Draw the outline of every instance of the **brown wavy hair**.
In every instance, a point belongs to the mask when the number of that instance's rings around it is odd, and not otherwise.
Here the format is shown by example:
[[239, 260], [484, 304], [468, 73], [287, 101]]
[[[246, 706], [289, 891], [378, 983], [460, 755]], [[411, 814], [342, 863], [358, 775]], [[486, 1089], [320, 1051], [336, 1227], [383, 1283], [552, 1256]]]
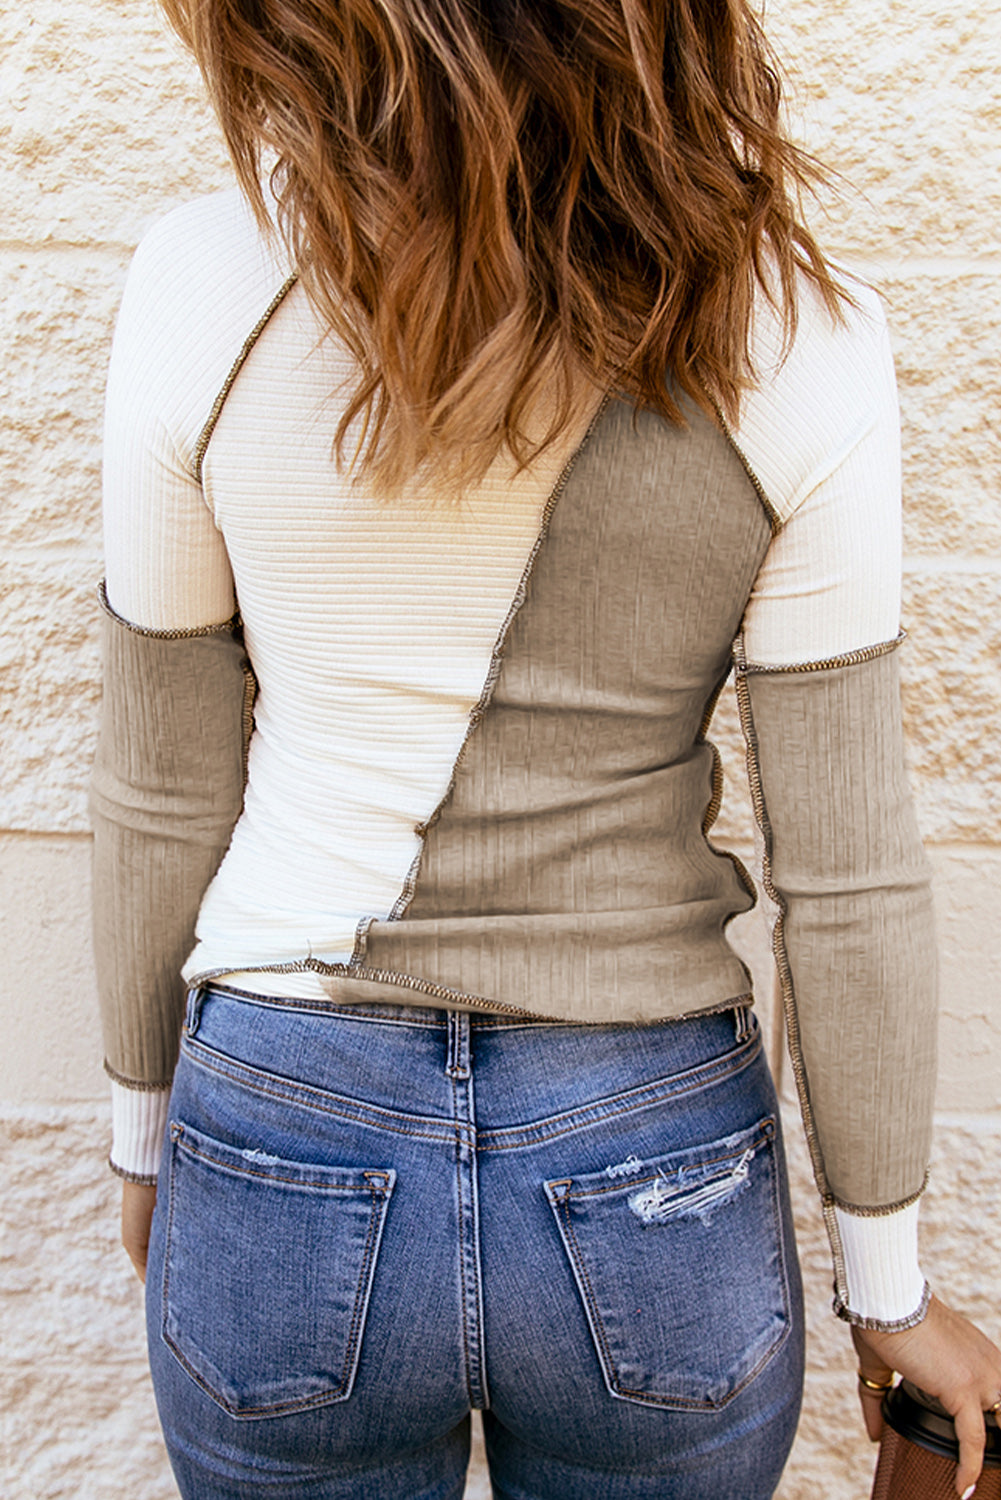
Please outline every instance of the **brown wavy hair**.
[[[796, 280], [811, 281], [836, 318], [844, 295], [801, 216], [801, 197], [823, 174], [782, 132], [780, 80], [773, 56], [747, 0], [160, 0], [169, 20], [193, 52], [206, 79], [240, 182], [262, 225], [269, 223], [261, 178], [268, 159], [279, 225], [315, 307], [358, 359], [359, 379], [336, 433], [336, 453], [342, 462], [349, 425], [361, 418], [351, 464], [383, 493], [397, 494], [423, 470], [452, 494], [477, 481], [506, 445], [521, 468], [565, 431], [581, 410], [582, 391], [609, 386], [678, 423], [680, 394], [732, 417], [753, 374], [747, 344], [756, 282], [783, 312], [788, 336], [796, 329]], [[529, 440], [526, 419], [547, 395], [548, 427]]]

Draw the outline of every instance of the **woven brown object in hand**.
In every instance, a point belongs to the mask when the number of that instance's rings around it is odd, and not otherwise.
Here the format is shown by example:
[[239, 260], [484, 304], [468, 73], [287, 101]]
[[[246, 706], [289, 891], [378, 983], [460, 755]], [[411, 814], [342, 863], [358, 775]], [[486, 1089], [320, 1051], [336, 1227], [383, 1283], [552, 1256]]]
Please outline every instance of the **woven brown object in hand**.
[[[956, 1500], [955, 1480], [958, 1449], [953, 1423], [940, 1405], [904, 1380], [889, 1393], [883, 1403], [884, 1426], [871, 1500]], [[985, 1464], [971, 1500], [1001, 1500], [1001, 1444], [996, 1417], [988, 1414], [986, 1418], [988, 1443]]]

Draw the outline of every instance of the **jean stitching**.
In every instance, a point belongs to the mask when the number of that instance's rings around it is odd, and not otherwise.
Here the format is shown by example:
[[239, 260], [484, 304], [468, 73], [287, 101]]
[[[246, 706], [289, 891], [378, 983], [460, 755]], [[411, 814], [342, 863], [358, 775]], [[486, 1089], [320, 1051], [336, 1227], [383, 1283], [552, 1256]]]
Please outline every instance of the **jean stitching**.
[[[525, 1126], [483, 1131], [476, 1146], [481, 1152], [526, 1149], [624, 1115], [723, 1082], [752, 1063], [762, 1047], [759, 1034], [751, 1042], [708, 1064], [688, 1072], [682, 1087], [671, 1086], [669, 1080], [659, 1080], [627, 1093], [628, 1102], [615, 1109], [603, 1099], [572, 1113], [551, 1118], [565, 1122], [559, 1129], [548, 1128], [547, 1119]], [[338, 1097], [304, 1083], [291, 1084], [238, 1061], [209, 1061], [205, 1044], [187, 1039], [181, 1048], [192, 1064], [225, 1077], [261, 1095], [291, 1101], [301, 1106], [397, 1134], [446, 1142], [451, 1140], [457, 1123], [446, 1119], [428, 1120], [346, 1098], [337, 1105], [327, 1102]], [[396, 1122], [405, 1121], [432, 1128], [413, 1129]], [[511, 1138], [490, 1145], [490, 1137], [498, 1135]]]
[[[384, 1185], [380, 1188], [371, 1180], [366, 1183], [370, 1198], [368, 1222], [350, 1323], [348, 1328], [345, 1354], [339, 1379], [324, 1391], [315, 1395], [240, 1409], [239, 1416], [246, 1418], [265, 1413], [274, 1414], [304, 1410], [341, 1400], [350, 1392], [360, 1331], [365, 1317], [370, 1270], [379, 1228], [388, 1207], [388, 1194]], [[168, 1332], [170, 1253], [164, 1257], [162, 1316], [162, 1336], [187, 1373], [210, 1397], [228, 1411], [234, 1411], [206, 1382]], [[172, 1234], [175, 1198], [172, 1175], [166, 1236], [168, 1250], [173, 1241]], [[183, 1144], [190, 1154], [223, 1166], [227, 1165], [211, 1155], [193, 1147], [189, 1141]], [[251, 1170], [247, 1175], [256, 1175], [271, 1181], [284, 1181], [300, 1185], [297, 1180]], [[337, 1185], [344, 1191], [365, 1191], [357, 1186]], [[181, 1138], [179, 1130], [173, 1137], [176, 1151]]]
[[[460, 1246], [464, 1233], [461, 1170], [461, 1147], [462, 1131], [458, 1115], [457, 1083], [453, 1074], [450, 1079], [453, 1101], [455, 1170], [456, 1178], [456, 1200]], [[458, 1258], [460, 1281], [460, 1293], [463, 1354], [467, 1392], [472, 1392], [472, 1374], [466, 1301], [467, 1293], [464, 1257], [460, 1250]]]
[[355, 1362], [356, 1348], [367, 1305], [367, 1297], [363, 1300], [363, 1292], [368, 1288], [370, 1264], [373, 1255], [377, 1224], [381, 1209], [384, 1216], [388, 1201], [385, 1194], [379, 1194], [374, 1184], [370, 1184], [371, 1204], [367, 1234], [349, 1330], [341, 1383], [346, 1395], [350, 1389]]
[[[778, 1191], [778, 1170], [774, 1155], [770, 1162], [770, 1182], [772, 1211], [778, 1230], [781, 1260], [781, 1277], [784, 1325], [777, 1338], [769, 1346], [755, 1365], [721, 1402], [682, 1396], [662, 1396], [625, 1387], [620, 1380], [576, 1236], [569, 1215], [570, 1193], [563, 1195], [560, 1200], [561, 1215], [565, 1223], [567, 1239], [572, 1244], [571, 1257], [586, 1289], [585, 1298], [593, 1316], [589, 1319], [604, 1357], [606, 1374], [612, 1390], [621, 1396], [634, 1399], [644, 1404], [696, 1410], [719, 1410], [731, 1402], [750, 1384], [784, 1344], [789, 1333], [791, 1324], [788, 1302], [788, 1287]], [[765, 1143], [775, 1138], [766, 1134]]]
[[[304, 1084], [287, 1084], [282, 1080], [240, 1063], [222, 1064], [210, 1061], [201, 1054], [208, 1050], [203, 1045], [188, 1042], [182, 1049], [191, 1063], [238, 1083], [265, 1097], [275, 1098], [394, 1133], [447, 1142], [452, 1140], [456, 1129], [455, 1120], [423, 1121], [418, 1117], [381, 1110], [379, 1106], [369, 1105], [359, 1101], [345, 1100], [339, 1105], [324, 1102], [338, 1097]], [[439, 1129], [419, 1130], [407, 1129], [398, 1123], [409, 1119], [423, 1124], [438, 1125]], [[266, 1079], [269, 1086], [260, 1081]]]
[[[656, 1181], [660, 1173], [654, 1172], [642, 1177], [629, 1177], [627, 1181], [619, 1181], [593, 1188], [585, 1188], [567, 1195], [568, 1198], [589, 1199], [608, 1193], [620, 1192], [625, 1188], [631, 1191], [647, 1182]], [[766, 1122], [762, 1122], [763, 1126], [762, 1130], [750, 1144], [718, 1156], [694, 1161], [690, 1164], [693, 1170], [699, 1170], [716, 1166], [739, 1157], [748, 1149], [756, 1150], [773, 1138], [772, 1131], [765, 1128]]]
[[[597, 1101], [593, 1104], [562, 1118], [567, 1122], [557, 1129], [548, 1129], [546, 1120], [527, 1126], [506, 1128], [500, 1131], [483, 1130], [477, 1147], [482, 1152], [526, 1149], [630, 1113], [722, 1083], [751, 1064], [760, 1048], [757, 1044], [750, 1053], [707, 1077], [702, 1074], [679, 1088], [663, 1086], [657, 1081], [639, 1091], [630, 1091], [629, 1101], [616, 1108], [610, 1107], [608, 1101]], [[490, 1138], [496, 1135], [512, 1135], [513, 1139], [490, 1145]]]
[[257, 1177], [267, 1181], [280, 1182], [312, 1191], [361, 1193], [365, 1191], [377, 1191], [373, 1184], [335, 1183], [315, 1182], [289, 1176], [276, 1172], [268, 1172], [250, 1166], [244, 1167], [215, 1156], [186, 1140], [183, 1148], [191, 1155], [231, 1172], [235, 1175]]

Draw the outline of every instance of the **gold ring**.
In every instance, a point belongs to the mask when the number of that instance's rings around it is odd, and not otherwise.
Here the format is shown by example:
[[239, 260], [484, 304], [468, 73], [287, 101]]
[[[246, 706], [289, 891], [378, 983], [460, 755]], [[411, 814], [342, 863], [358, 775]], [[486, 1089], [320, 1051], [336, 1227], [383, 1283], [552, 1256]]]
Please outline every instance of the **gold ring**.
[[986, 1409], [989, 1413], [996, 1414], [1001, 1410], [1001, 1395], [999, 1395], [998, 1399], [990, 1406]]
[[893, 1387], [893, 1380], [883, 1383], [872, 1381], [859, 1370], [857, 1376], [859, 1383], [868, 1391], [883, 1395]]

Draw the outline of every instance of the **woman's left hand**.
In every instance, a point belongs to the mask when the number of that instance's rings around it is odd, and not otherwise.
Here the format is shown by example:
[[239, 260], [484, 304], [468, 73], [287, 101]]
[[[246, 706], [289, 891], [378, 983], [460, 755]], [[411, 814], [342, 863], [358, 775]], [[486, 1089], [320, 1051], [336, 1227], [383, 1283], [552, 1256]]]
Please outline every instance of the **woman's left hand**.
[[144, 1284], [151, 1224], [156, 1198], [157, 1187], [123, 1180], [121, 1207], [121, 1240], [139, 1278]]
[[[1001, 1400], [1001, 1350], [970, 1321], [933, 1296], [925, 1318], [912, 1328], [896, 1333], [880, 1333], [853, 1327], [852, 1332], [861, 1374], [878, 1385], [886, 1385], [896, 1372], [941, 1402], [953, 1416], [960, 1445], [960, 1457], [956, 1480], [957, 1495], [969, 1494], [981, 1473], [985, 1441], [983, 1413]], [[860, 1396], [867, 1432], [876, 1441], [882, 1432], [881, 1395], [860, 1384]]]

